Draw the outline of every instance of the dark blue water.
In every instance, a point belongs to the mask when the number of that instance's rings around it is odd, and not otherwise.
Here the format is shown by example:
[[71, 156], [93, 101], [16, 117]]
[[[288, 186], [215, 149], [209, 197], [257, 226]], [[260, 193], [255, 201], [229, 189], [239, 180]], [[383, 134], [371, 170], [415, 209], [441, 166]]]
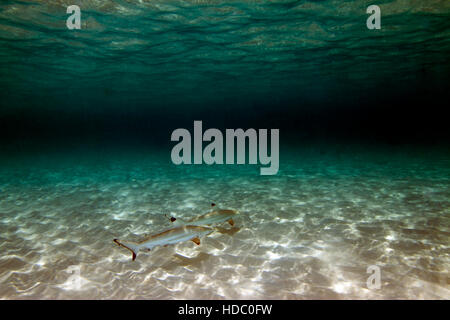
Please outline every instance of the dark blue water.
[[6, 140], [29, 137], [47, 142], [57, 137], [67, 141], [84, 135], [87, 140], [129, 137], [135, 139], [166, 141], [173, 128], [191, 126], [194, 119], [207, 120], [210, 127], [236, 128], [240, 127], [283, 128], [285, 134], [326, 137], [341, 136], [354, 138], [361, 136], [387, 140], [399, 138], [415, 142], [419, 139], [448, 137], [442, 106], [448, 100], [450, 40], [448, 36], [450, 7], [447, 1], [434, 1], [407, 3], [399, 1], [381, 1], [382, 29], [369, 31], [366, 26], [368, 1], [111, 1], [74, 1], [81, 9], [81, 30], [68, 30], [66, 26], [66, 3], [50, 1], [3, 1], [0, 7], [0, 69], [2, 137]]

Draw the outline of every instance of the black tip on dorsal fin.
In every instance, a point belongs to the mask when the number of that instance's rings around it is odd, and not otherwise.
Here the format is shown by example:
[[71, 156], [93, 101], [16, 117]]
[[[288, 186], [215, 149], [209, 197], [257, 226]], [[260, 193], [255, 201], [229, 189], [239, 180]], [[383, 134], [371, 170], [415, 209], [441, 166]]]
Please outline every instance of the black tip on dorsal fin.
[[166, 214], [164, 214], [165, 217], [169, 220], [171, 221], [169, 222], [173, 222], [172, 223], [176, 221], [176, 218], [172, 216], [170, 216]]
[[217, 205], [215, 203], [211, 203], [211, 207], [213, 207]]
[[132, 253], [132, 261], [135, 261], [136, 257], [136, 255], [133, 251]]

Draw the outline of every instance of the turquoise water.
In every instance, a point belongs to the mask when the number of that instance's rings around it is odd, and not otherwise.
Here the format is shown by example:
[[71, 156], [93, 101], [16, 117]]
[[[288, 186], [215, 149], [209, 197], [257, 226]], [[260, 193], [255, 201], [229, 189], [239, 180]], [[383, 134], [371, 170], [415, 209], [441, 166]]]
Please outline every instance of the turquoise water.
[[[66, 109], [104, 114], [116, 109], [129, 112], [144, 108], [171, 108], [172, 112], [184, 112], [186, 107], [213, 110], [218, 103], [229, 109], [246, 107], [248, 103], [277, 102], [295, 98], [305, 103], [312, 102], [346, 104], [363, 98], [365, 94], [375, 95], [381, 85], [385, 96], [393, 90], [409, 90], [411, 85], [432, 83], [434, 87], [445, 88], [444, 80], [448, 79], [449, 27], [450, 4], [445, 0], [413, 1], [378, 1], [382, 11], [382, 29], [377, 32], [366, 28], [366, 9], [373, 1], [298, 1], [286, 0], [264, 1], [177, 1], [115, 1], [75, 0], [70, 1], [3, 1], [0, 7], [0, 85], [4, 88], [2, 101], [8, 101], [8, 109], [25, 108], [31, 104], [39, 106], [39, 110], [62, 111]], [[68, 30], [66, 26], [66, 7], [71, 4], [79, 4], [82, 14], [82, 30]]]
[[[450, 89], [450, 2], [446, 0], [380, 0], [381, 30], [366, 29], [367, 9], [374, 1], [212, 0], [1, 0], [0, 5], [0, 299], [449, 299], [450, 179], [450, 135], [446, 113]], [[192, 131], [194, 119], [203, 121], [204, 128], [263, 128], [280, 130], [280, 167], [276, 176], [260, 176], [260, 165], [175, 166], [171, 161], [171, 133], [179, 127]], [[115, 245], [114, 238], [136, 240], [171, 227], [164, 215], [169, 214], [188, 220], [209, 211], [211, 202], [240, 212], [233, 227], [225, 223], [197, 246], [189, 241], [139, 254], [133, 263], [128, 251]], [[75, 4], [81, 7], [81, 30], [66, 29], [66, 7]], [[368, 288], [368, 267], [377, 266], [380, 271], [380, 289]]]

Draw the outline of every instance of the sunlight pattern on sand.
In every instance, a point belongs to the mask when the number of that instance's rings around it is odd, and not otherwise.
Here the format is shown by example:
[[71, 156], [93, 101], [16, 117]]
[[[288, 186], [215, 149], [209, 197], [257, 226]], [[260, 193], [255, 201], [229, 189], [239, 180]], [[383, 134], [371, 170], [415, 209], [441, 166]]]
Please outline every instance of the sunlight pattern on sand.
[[[386, 154], [382, 156], [332, 155], [285, 158], [280, 174], [271, 178], [255, 175], [256, 168], [250, 166], [176, 167], [160, 159], [110, 159], [100, 166], [96, 161], [54, 160], [33, 165], [19, 162], [3, 166], [0, 175], [0, 298], [127, 299], [217, 298], [254, 299], [264, 298], [283, 299], [330, 298], [334, 299], [427, 298], [450, 299], [448, 286], [450, 223], [450, 169], [446, 158], [402, 157]], [[210, 201], [217, 201], [222, 207], [240, 210], [234, 228], [224, 223], [218, 231], [203, 239], [200, 246], [187, 242], [142, 253], [132, 262], [129, 252], [115, 245], [111, 240], [117, 237], [136, 239], [171, 227], [164, 214], [172, 212], [186, 219], [208, 211]], [[370, 290], [366, 288], [367, 268], [370, 264], [381, 267], [381, 290]], [[79, 288], [69, 269], [76, 265], [80, 271]]]

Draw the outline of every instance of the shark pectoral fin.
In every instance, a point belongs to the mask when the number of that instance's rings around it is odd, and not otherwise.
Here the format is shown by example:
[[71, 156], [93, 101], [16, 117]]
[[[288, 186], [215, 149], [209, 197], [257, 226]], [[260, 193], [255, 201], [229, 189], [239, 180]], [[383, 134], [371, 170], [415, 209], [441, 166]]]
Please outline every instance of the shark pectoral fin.
[[231, 220], [228, 220], [228, 223], [232, 226], [234, 226], [234, 222], [233, 219], [229, 219]]
[[200, 245], [200, 239], [197, 237], [194, 238], [190, 240], [193, 241], [195, 244]]

